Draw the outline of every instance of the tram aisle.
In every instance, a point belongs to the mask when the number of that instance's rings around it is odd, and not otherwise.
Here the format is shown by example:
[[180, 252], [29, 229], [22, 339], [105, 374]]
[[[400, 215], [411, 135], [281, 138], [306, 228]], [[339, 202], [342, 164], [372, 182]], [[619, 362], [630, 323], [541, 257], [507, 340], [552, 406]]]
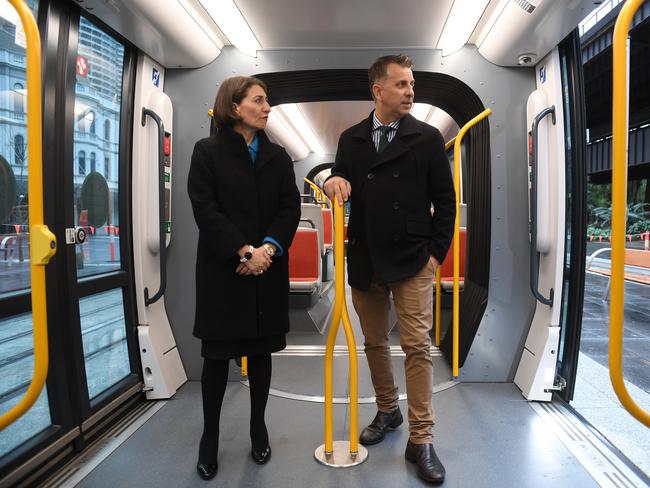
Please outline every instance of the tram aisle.
[[[417, 476], [415, 467], [403, 458], [408, 435], [406, 422], [381, 443], [370, 447], [368, 461], [354, 468], [334, 469], [321, 466], [313, 458], [314, 451], [323, 441], [323, 403], [309, 397], [322, 396], [324, 355], [318, 347], [308, 348], [295, 346], [325, 345], [324, 335], [289, 334], [287, 351], [273, 356], [274, 371], [266, 418], [274, 455], [268, 465], [258, 466], [250, 457], [248, 388], [240, 382], [229, 382], [222, 412], [218, 475], [210, 486], [236, 487], [255, 486], [273, 487], [392, 486], [426, 486]], [[448, 471], [446, 486], [466, 487], [525, 486], [599, 486], [511, 383], [480, 383], [450, 384], [450, 370], [434, 349], [434, 405], [438, 416], [434, 432], [436, 449]], [[94, 488], [122, 486], [208, 486], [195, 473], [198, 441], [202, 430], [202, 417], [200, 383], [192, 380], [102, 462], [82, 479], [77, 486]], [[376, 410], [371, 398], [372, 388], [365, 358], [361, 355], [359, 363], [359, 421], [360, 429], [374, 417]], [[349, 404], [334, 403], [334, 440], [348, 439]], [[334, 373], [334, 396], [347, 396], [347, 355], [335, 356]], [[67, 478], [66, 486], [72, 485], [94, 466], [93, 459], [87, 455], [79, 464], [81, 469]], [[396, 346], [393, 351], [396, 377], [402, 394], [404, 393], [403, 358]], [[350, 312], [359, 352], [364, 348], [357, 316], [350, 305]], [[390, 341], [398, 347], [399, 335], [393, 330]], [[407, 412], [406, 400], [400, 400], [402, 411]], [[345, 344], [342, 330], [337, 344]]]

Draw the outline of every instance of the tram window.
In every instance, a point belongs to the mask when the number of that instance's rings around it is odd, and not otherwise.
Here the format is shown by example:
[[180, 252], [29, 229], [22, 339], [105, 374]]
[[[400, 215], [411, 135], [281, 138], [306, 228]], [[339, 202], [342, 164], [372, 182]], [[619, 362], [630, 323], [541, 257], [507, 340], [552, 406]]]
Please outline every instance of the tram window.
[[[0, 302], [7, 293], [22, 290], [26, 290], [30, 287], [28, 212], [28, 174], [26, 138], [27, 134], [27, 123], [25, 111], [26, 89], [26, 62], [23, 31], [20, 19], [14, 8], [7, 2], [1, 2], [0, 7], [0, 56], [6, 66], [0, 73], [0, 86], [6, 87], [0, 100]], [[28, 0], [27, 5], [37, 15], [38, 1]], [[0, 378], [4, 378], [4, 374], [0, 372]], [[0, 444], [0, 456], [3, 450]]]
[[[74, 177], [75, 225], [88, 227], [88, 240], [77, 249], [77, 277], [84, 277], [113, 271], [121, 268], [119, 237], [119, 163], [119, 135], [124, 54], [124, 46], [118, 41], [85, 18], [80, 17], [78, 56], [84, 57], [86, 69], [77, 72], [75, 90], [75, 112], [79, 129], [74, 131], [74, 153], [88, 153], [90, 161], [88, 168], [84, 165]], [[103, 132], [95, 130], [98, 123], [103, 123]], [[105, 162], [103, 166], [97, 163], [98, 159]]]
[[[8, 317], [0, 320], [0, 357], [4, 359], [0, 364], [0, 414], [3, 414], [15, 406], [21, 399], [29, 386], [33, 369], [34, 358], [33, 353], [33, 330], [31, 313], [27, 313]], [[16, 447], [52, 424], [49, 411], [47, 389], [44, 388], [34, 406], [23, 416], [5, 429], [0, 432], [0, 458]]]
[[25, 148], [26, 148], [25, 144], [25, 140], [22, 134], [17, 134], [14, 138], [14, 162], [16, 166], [21, 166], [25, 164], [25, 159], [26, 153]]
[[18, 114], [24, 113], [24, 103], [25, 93], [24, 86], [20, 83], [15, 83], [13, 89], [13, 97], [14, 111]]
[[79, 299], [79, 312], [81, 323], [82, 337], [89, 398], [93, 398], [131, 373], [127, 344], [123, 297], [122, 289], [118, 288]]
[[85, 175], [86, 173], [85, 151], [79, 151], [78, 160], [78, 174], [81, 175]]

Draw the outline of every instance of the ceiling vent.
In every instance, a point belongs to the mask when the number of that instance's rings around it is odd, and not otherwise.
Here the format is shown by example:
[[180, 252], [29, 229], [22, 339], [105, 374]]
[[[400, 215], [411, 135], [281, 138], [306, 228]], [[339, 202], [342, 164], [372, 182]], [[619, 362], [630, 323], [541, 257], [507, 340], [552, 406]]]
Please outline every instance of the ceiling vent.
[[535, 10], [536, 6], [529, 2], [525, 0], [513, 0], [513, 2], [523, 9], [523, 10], [529, 14], [531, 14]]

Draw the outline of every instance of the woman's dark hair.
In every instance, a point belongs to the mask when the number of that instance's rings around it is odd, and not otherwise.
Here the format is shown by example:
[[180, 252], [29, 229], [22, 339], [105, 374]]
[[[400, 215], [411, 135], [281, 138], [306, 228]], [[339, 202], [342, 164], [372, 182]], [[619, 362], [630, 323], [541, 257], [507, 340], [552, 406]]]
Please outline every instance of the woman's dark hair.
[[266, 92], [268, 91], [265, 83], [257, 78], [248, 76], [235, 76], [227, 78], [223, 81], [217, 93], [213, 110], [213, 115], [214, 125], [219, 129], [233, 126], [238, 119], [233, 114], [233, 103], [240, 103], [245, 97], [252, 86], [258, 85]]

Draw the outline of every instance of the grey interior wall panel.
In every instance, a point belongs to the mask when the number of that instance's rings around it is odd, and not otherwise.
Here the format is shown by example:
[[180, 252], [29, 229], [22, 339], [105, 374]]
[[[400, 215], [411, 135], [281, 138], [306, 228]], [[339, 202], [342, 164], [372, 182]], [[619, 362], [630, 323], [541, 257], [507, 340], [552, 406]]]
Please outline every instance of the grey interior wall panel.
[[[527, 188], [525, 111], [527, 96], [534, 88], [534, 74], [532, 69], [504, 68], [493, 65], [481, 57], [474, 47], [468, 46], [450, 57], [444, 58], [435, 50], [406, 50], [414, 60], [416, 70], [447, 73], [467, 83], [494, 113], [490, 117], [492, 176], [492, 222], [490, 288], [487, 309], [461, 374], [462, 379], [473, 381], [511, 381], [525, 340], [534, 304], [529, 288], [528, 259]], [[200, 342], [192, 336], [195, 291], [194, 268], [198, 231], [194, 222], [186, 188], [191, 154], [195, 142], [209, 133], [208, 109], [212, 106], [219, 83], [227, 76], [297, 70], [367, 68], [375, 58], [390, 52], [375, 50], [281, 50], [260, 52], [256, 59], [227, 46], [213, 63], [197, 70], [169, 70], [166, 77], [165, 91], [174, 103], [174, 128], [173, 155], [175, 163], [173, 190], [173, 234], [168, 256], [168, 284], [166, 296], [167, 310], [188, 375], [192, 379], [200, 378]], [[312, 165], [308, 161], [296, 164], [296, 176], [299, 181], [312, 166], [322, 160], [315, 157]]]

